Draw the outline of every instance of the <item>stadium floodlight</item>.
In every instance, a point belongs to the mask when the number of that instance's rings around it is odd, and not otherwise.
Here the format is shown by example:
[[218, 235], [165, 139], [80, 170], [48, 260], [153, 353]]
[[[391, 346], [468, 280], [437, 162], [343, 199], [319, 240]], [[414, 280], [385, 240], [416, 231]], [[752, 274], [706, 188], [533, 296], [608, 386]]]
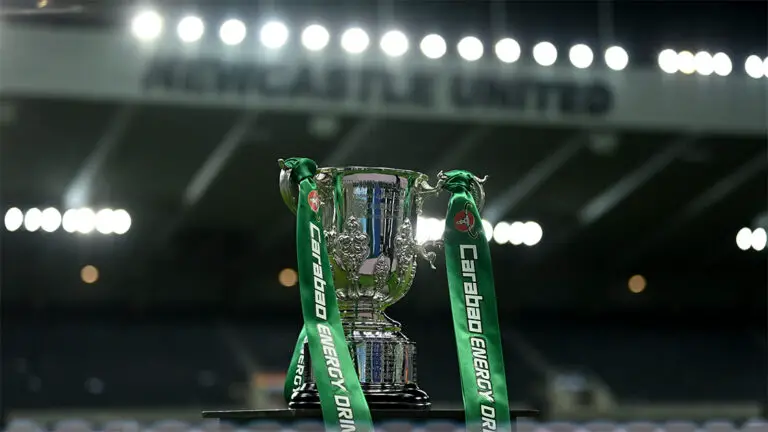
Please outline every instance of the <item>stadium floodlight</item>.
[[51, 207], [42, 211], [41, 227], [43, 231], [51, 233], [57, 230], [61, 226], [62, 218], [61, 213], [55, 208]]
[[761, 59], [756, 55], [750, 55], [746, 60], [744, 65], [745, 71], [747, 75], [755, 79], [763, 78], [763, 63]]
[[24, 220], [23, 225], [26, 230], [30, 232], [36, 231], [41, 228], [42, 218], [42, 212], [37, 208], [30, 208], [24, 215]]
[[756, 251], [760, 251], [764, 250], [768, 242], [768, 234], [764, 228], [760, 227], [751, 232], [751, 247]]
[[746, 227], [742, 227], [737, 233], [736, 238], [736, 244], [738, 248], [744, 251], [748, 250], [752, 245], [752, 230]]
[[370, 44], [370, 39], [367, 33], [360, 28], [352, 28], [347, 30], [342, 34], [341, 41], [341, 45], [344, 50], [351, 54], [361, 54], [366, 50]]
[[594, 55], [592, 49], [588, 46], [584, 44], [577, 44], [570, 48], [569, 53], [569, 58], [574, 67], [580, 69], [584, 69], [590, 67], [594, 59]]
[[430, 59], [438, 59], [444, 56], [447, 51], [447, 45], [445, 40], [440, 35], [434, 34], [429, 34], [423, 38], [420, 44], [420, 49], [425, 56]]
[[267, 49], [278, 49], [282, 47], [287, 43], [289, 36], [289, 31], [287, 27], [284, 23], [277, 21], [272, 21], [265, 24], [260, 31], [260, 41]]
[[532, 221], [528, 221], [523, 224], [524, 230], [523, 239], [523, 243], [528, 246], [533, 246], [539, 243], [543, 236], [543, 230], [541, 226], [536, 222]]
[[114, 230], [114, 225], [113, 221], [114, 217], [114, 210], [107, 208], [99, 210], [96, 214], [95, 223], [95, 227], [96, 231], [102, 234], [111, 234]]
[[517, 221], [510, 224], [509, 237], [509, 242], [513, 245], [517, 246], [522, 245], [525, 237], [525, 225], [521, 222]]
[[408, 37], [402, 32], [397, 30], [393, 30], [385, 33], [382, 37], [380, 43], [380, 47], [385, 54], [391, 57], [399, 57], [403, 55], [408, 51], [409, 47]]
[[325, 48], [328, 44], [330, 40], [330, 34], [326, 28], [317, 24], [313, 24], [306, 27], [302, 32], [301, 39], [303, 46], [310, 51], [319, 51]]
[[113, 211], [111, 219], [112, 228], [112, 232], [115, 234], [122, 235], [129, 231], [132, 224], [132, 220], [129, 213], [123, 209], [118, 209]]
[[491, 241], [493, 237], [493, 226], [490, 221], [483, 219], [482, 222], [483, 229], [485, 234], [486, 238], [487, 241]]
[[498, 222], [493, 230], [493, 240], [498, 244], [504, 244], [510, 241], [510, 234], [511, 236], [510, 228], [510, 224], [506, 222]]
[[242, 21], [235, 19], [231, 19], [224, 22], [219, 29], [219, 36], [224, 44], [232, 46], [240, 44], [245, 39], [247, 32], [246, 26]]
[[498, 41], [495, 46], [494, 49], [496, 55], [499, 60], [504, 63], [513, 63], [519, 60], [521, 56], [521, 48], [519, 44], [516, 40], [509, 38], [505, 38]]
[[714, 71], [716, 75], [723, 76], [728, 76], [732, 71], [733, 66], [731, 60], [727, 54], [721, 52], [714, 54], [713, 59]]
[[428, 217], [421, 217], [417, 219], [416, 239], [417, 243], [422, 244], [429, 241], [439, 240], [443, 234], [445, 226], [445, 219], [440, 219]]
[[82, 208], [77, 210], [76, 217], [76, 231], [82, 234], [88, 234], [92, 232], [95, 228], [96, 222], [96, 214], [92, 209], [88, 208]]
[[694, 57], [694, 67], [697, 73], [704, 76], [710, 76], [714, 71], [715, 66], [713, 56], [709, 52], [703, 51], [699, 51]]
[[611, 69], [615, 71], [620, 71], [626, 68], [628, 64], [629, 60], [628, 53], [622, 48], [618, 46], [612, 46], [606, 49], [604, 57], [606, 65]]
[[677, 63], [678, 69], [681, 73], [689, 75], [694, 73], [696, 69], [695, 66], [695, 58], [693, 54], [689, 51], [684, 50], [677, 54]]
[[547, 67], [547, 66], [551, 66], [556, 62], [557, 58], [557, 49], [552, 43], [544, 41], [546, 42], [541, 42], [535, 45], [533, 49], [533, 55], [534, 59], [539, 65]]
[[131, 31], [136, 38], [142, 41], [151, 41], [159, 37], [163, 29], [163, 19], [156, 11], [146, 10], [138, 13], [133, 19], [131, 23]]
[[484, 50], [482, 42], [477, 37], [469, 36], [460, 40], [457, 46], [457, 50], [460, 56], [465, 60], [469, 62], [473, 62], [479, 60], [483, 56]]
[[678, 55], [674, 50], [670, 49], [666, 49], [661, 51], [658, 57], [658, 64], [661, 70], [666, 73], [671, 74], [676, 73], [679, 69]]
[[177, 33], [180, 40], [186, 43], [192, 43], [201, 39], [205, 30], [205, 26], [203, 22], [199, 17], [193, 16], [187, 16], [180, 20], [177, 27]]
[[762, 67], [763, 71], [763, 75], [764, 77], [768, 77], [768, 57], [767, 57], [763, 60]]
[[62, 219], [62, 229], [69, 233], [73, 233], [77, 231], [78, 223], [78, 209], [69, 209], [64, 212]]
[[24, 219], [24, 213], [18, 208], [14, 207], [7, 210], [5, 214], [4, 221], [5, 229], [11, 232], [17, 231], [22, 226]]

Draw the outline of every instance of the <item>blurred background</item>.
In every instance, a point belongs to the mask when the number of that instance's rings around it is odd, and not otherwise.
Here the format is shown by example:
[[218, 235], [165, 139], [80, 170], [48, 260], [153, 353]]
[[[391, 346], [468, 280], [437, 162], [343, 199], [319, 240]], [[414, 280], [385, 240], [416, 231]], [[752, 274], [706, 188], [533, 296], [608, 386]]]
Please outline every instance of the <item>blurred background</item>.
[[[765, 2], [499, 1], [347, 0], [179, 1], [7, 0], [0, 2], [0, 200], [2, 207], [2, 364], [0, 408], [14, 430], [85, 430], [119, 419], [151, 424], [165, 419], [198, 425], [202, 408], [279, 408], [286, 367], [302, 323], [296, 281], [294, 219], [277, 193], [278, 157], [306, 156], [323, 165], [385, 166], [417, 170], [433, 176], [440, 170], [462, 168], [489, 177], [484, 222], [491, 241], [510, 395], [514, 406], [542, 409], [539, 426], [562, 432], [602, 420], [647, 429], [766, 430], [768, 370], [766, 274], [767, 182], [766, 128], [768, 75]], [[410, 294], [388, 312], [419, 345], [419, 379], [437, 407], [462, 407], [443, 259], [435, 272], [422, 265]], [[428, 201], [418, 228], [419, 241], [440, 237], [447, 198]], [[60, 423], [69, 418], [91, 423]]]

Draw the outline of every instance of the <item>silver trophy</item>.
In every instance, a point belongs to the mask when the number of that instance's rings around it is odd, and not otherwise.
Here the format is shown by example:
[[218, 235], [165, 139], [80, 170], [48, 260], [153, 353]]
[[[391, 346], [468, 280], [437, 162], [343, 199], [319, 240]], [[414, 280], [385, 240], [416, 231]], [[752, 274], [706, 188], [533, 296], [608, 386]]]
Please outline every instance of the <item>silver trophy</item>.
[[[418, 257], [424, 259], [434, 268], [435, 250], [441, 246], [440, 240], [420, 244], [416, 242], [417, 217], [421, 214], [423, 199], [441, 191], [443, 177], [439, 173], [437, 185], [429, 186], [427, 175], [414, 171], [386, 168], [357, 167], [319, 168], [316, 175], [323, 225], [342, 323], [350, 352], [368, 404], [373, 409], [427, 409], [430, 405], [429, 396], [417, 386], [416, 345], [401, 332], [401, 325], [384, 314], [386, 308], [403, 298], [409, 290], [416, 273]], [[319, 399], [310, 362], [309, 347], [304, 345], [304, 384], [293, 395], [289, 403], [289, 408], [319, 408]], [[298, 187], [281, 161], [280, 188], [285, 203], [295, 213], [298, 194]], [[483, 180], [476, 179], [471, 191], [481, 209], [484, 202]]]

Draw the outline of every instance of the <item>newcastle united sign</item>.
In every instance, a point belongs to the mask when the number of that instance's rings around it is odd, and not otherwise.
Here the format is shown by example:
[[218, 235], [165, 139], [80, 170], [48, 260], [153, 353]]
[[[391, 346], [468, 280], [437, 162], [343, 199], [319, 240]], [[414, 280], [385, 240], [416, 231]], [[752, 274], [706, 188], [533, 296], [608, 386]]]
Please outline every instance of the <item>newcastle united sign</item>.
[[147, 93], [163, 92], [205, 96], [222, 96], [264, 100], [294, 98], [344, 103], [381, 104], [384, 108], [407, 107], [430, 109], [490, 110], [509, 112], [527, 112], [560, 116], [573, 115], [599, 117], [609, 114], [613, 106], [613, 94], [606, 84], [596, 81], [582, 83], [526, 77], [491, 77], [428, 71], [413, 71], [371, 66], [355, 67], [325, 66], [308, 64], [294, 65], [259, 63], [232, 63], [219, 60], [161, 58], [151, 61], [143, 78], [143, 87]]

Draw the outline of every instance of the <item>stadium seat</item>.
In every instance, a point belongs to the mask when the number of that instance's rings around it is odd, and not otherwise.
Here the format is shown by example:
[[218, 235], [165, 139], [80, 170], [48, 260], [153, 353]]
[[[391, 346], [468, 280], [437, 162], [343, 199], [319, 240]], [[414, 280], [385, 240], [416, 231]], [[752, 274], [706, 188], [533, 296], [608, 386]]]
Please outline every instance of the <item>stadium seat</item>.
[[325, 431], [323, 423], [319, 421], [309, 420], [302, 421], [298, 421], [294, 424], [292, 429], [297, 432], [323, 432]]
[[577, 432], [579, 428], [578, 424], [567, 422], [550, 422], [542, 425], [542, 431], [555, 432]]
[[527, 420], [519, 420], [516, 425], [516, 432], [537, 432], [540, 426], [539, 426], [538, 422]]
[[126, 420], [115, 420], [106, 422], [101, 429], [104, 432], [141, 432], [141, 427], [138, 422], [134, 421]]
[[710, 421], [705, 423], [701, 429], [704, 432], [733, 432], [737, 431], [737, 429], [732, 422], [725, 421]]
[[657, 424], [650, 422], [630, 422], [623, 425], [620, 429], [626, 432], [661, 432], [662, 430]]
[[458, 432], [459, 430], [463, 430], [463, 428], [460, 428], [456, 423], [448, 421], [429, 421], [424, 423], [423, 428], [423, 432]]
[[19, 419], [17, 420], [12, 420], [9, 424], [6, 430], [8, 432], [43, 432], [45, 429], [41, 427], [35, 422], [31, 420], [23, 419]]
[[587, 432], [616, 432], [619, 428], [615, 423], [607, 421], [595, 421], [584, 424], [581, 429]]
[[414, 430], [414, 425], [412, 422], [402, 421], [387, 421], [376, 427], [376, 432], [409, 432]]
[[744, 423], [741, 429], [742, 432], [768, 432], [768, 421], [764, 420], [757, 419], [753, 420], [750, 420]]
[[[246, 426], [245, 431], [250, 432], [282, 432], [286, 428], [278, 422], [272, 421], [265, 421], [256, 421], [251, 423]], [[237, 430], [236, 428], [231, 430]], [[215, 432], [214, 430], [210, 432]]]
[[75, 419], [68, 419], [66, 420], [62, 420], [56, 423], [53, 429], [54, 432], [90, 432], [94, 430], [91, 423], [83, 420]]
[[661, 427], [664, 432], [698, 432], [698, 427], [695, 423], [686, 421], [670, 421], [661, 426]]
[[190, 425], [184, 422], [179, 421], [175, 420], [164, 420], [155, 423], [148, 429], [154, 432], [188, 432], [190, 429]]

